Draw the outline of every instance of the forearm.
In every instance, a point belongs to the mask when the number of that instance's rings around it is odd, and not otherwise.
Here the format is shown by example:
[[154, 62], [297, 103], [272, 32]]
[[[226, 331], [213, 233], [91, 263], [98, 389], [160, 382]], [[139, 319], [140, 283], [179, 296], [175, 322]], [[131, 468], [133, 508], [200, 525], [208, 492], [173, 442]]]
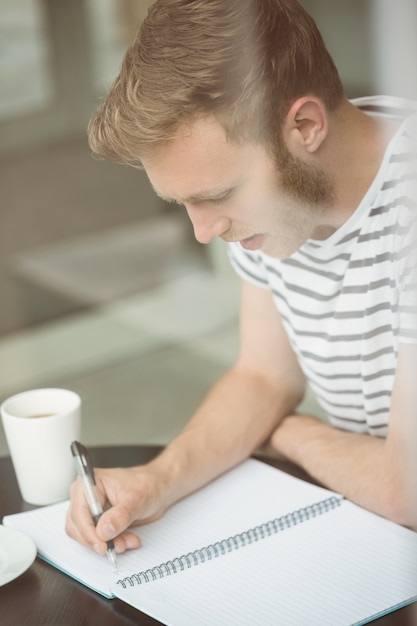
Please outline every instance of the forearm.
[[151, 466], [166, 480], [167, 506], [200, 487], [246, 458], [262, 443], [266, 440], [283, 417], [295, 408], [300, 398], [300, 390], [289, 393], [288, 388], [284, 391], [244, 368], [237, 366], [227, 373], [211, 391], [194, 416], [178, 437], [169, 444]]
[[300, 466], [323, 485], [342, 494], [349, 499], [364, 507], [395, 521], [412, 526], [416, 521], [411, 510], [411, 499], [410, 488], [407, 482], [406, 462], [400, 448], [388, 444], [386, 439], [348, 432], [337, 429], [311, 416], [305, 415], [290, 415], [274, 432], [271, 442], [277, 452]]

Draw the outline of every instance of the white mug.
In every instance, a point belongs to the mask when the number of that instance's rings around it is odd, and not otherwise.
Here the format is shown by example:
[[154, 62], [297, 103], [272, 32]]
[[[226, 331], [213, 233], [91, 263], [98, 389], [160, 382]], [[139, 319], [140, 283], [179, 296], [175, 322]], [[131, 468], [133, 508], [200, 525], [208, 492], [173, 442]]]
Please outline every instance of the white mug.
[[22, 498], [30, 504], [45, 505], [61, 501], [69, 497], [69, 487], [75, 476], [75, 468], [70, 448], [71, 442], [80, 438], [81, 410], [81, 400], [78, 394], [70, 390], [54, 388], [28, 390], [12, 396], [1, 404], [1, 415], [5, 434]]

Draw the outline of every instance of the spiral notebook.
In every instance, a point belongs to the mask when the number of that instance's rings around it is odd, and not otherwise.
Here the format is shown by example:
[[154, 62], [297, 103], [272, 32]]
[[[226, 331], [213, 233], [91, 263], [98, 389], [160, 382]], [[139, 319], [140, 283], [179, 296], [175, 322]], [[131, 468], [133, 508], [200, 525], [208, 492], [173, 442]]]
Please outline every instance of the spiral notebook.
[[168, 626], [275, 626], [279, 624], [302, 626], [339, 626], [366, 623], [417, 599], [417, 533], [364, 510], [335, 493], [298, 479], [258, 461], [250, 459], [171, 508], [161, 519], [137, 529], [143, 545], [139, 550], [119, 556], [117, 573], [107, 561], [66, 537], [64, 524], [68, 502], [5, 517], [2, 523], [20, 530], [32, 537], [42, 558], [72, 577], [107, 597], [117, 597]]

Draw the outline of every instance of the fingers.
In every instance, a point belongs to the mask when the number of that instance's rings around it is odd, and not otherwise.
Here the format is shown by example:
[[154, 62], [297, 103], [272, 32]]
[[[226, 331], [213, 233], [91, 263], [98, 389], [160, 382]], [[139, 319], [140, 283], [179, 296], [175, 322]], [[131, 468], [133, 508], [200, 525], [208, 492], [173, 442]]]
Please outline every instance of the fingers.
[[[81, 483], [78, 478], [71, 486], [70, 491], [70, 503], [66, 519], [66, 525], [65, 529], [68, 535], [83, 545], [94, 548], [95, 544], [100, 544], [100, 540], [97, 536], [96, 529], [86, 500], [83, 491]], [[97, 551], [101, 552], [101, 548], [99, 545]], [[101, 542], [105, 547], [105, 542]]]
[[121, 505], [117, 505], [104, 512], [97, 525], [96, 530], [97, 537], [104, 543], [107, 548], [106, 542], [112, 539], [117, 553], [122, 553], [128, 550], [138, 548], [141, 544], [139, 537], [132, 532], [126, 530], [133, 522], [131, 512]]
[[[124, 498], [127, 502], [112, 507], [103, 513], [96, 527], [95, 526], [85, 497], [81, 481], [77, 479], [72, 485], [70, 491], [70, 505], [67, 513], [66, 524], [66, 531], [68, 535], [83, 545], [88, 547], [100, 554], [105, 554], [108, 540], [113, 539], [116, 552], [121, 554], [127, 550], [135, 549], [140, 546], [140, 538], [126, 529], [132, 524], [132, 506], [128, 498]], [[106, 492], [105, 479], [98, 482], [101, 487], [101, 492]], [[101, 497], [103, 502], [106, 497]]]

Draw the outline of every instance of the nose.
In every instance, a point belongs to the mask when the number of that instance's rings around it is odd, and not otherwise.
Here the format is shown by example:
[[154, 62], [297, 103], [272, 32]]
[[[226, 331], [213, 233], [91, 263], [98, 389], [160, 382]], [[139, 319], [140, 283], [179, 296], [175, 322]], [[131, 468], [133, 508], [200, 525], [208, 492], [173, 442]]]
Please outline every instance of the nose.
[[199, 243], [206, 244], [210, 242], [217, 237], [219, 237], [229, 230], [231, 224], [230, 219], [224, 216], [220, 216], [215, 214], [214, 210], [202, 208], [203, 207], [194, 207], [187, 205], [186, 208], [188, 215], [193, 225], [195, 238]]

